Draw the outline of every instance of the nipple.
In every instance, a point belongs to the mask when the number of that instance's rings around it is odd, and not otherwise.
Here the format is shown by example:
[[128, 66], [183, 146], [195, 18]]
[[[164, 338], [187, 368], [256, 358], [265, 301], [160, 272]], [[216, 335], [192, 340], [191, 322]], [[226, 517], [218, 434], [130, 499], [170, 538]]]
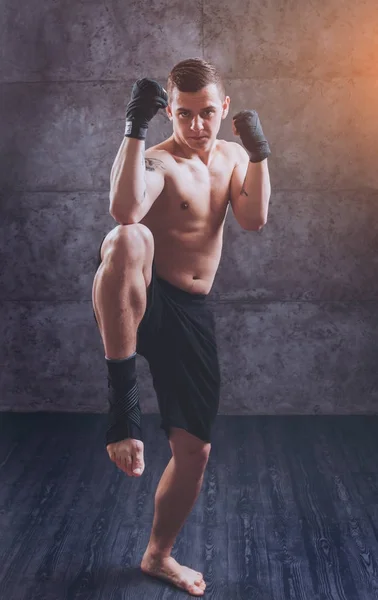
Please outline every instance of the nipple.
[[189, 206], [188, 202], [182, 202], [181, 204], [181, 208], [183, 209], [187, 209]]

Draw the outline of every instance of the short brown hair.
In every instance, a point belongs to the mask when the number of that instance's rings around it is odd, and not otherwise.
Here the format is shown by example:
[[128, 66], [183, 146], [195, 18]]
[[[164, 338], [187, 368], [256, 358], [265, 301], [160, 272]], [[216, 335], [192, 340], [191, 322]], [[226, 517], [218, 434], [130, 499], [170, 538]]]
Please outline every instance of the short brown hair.
[[225, 88], [220, 74], [215, 66], [200, 58], [191, 58], [182, 61], [175, 65], [168, 76], [167, 91], [170, 99], [174, 87], [183, 92], [196, 92], [200, 90], [204, 87], [211, 84], [216, 84], [223, 101], [225, 94]]

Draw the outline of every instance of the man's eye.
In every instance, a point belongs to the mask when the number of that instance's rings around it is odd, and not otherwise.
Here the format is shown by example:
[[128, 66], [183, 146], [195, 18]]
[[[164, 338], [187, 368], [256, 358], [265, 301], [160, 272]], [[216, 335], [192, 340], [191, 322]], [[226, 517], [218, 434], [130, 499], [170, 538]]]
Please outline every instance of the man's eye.
[[186, 112], [182, 112], [178, 114], [180, 115], [178, 116], [185, 116], [183, 117], [188, 116], [188, 113]]

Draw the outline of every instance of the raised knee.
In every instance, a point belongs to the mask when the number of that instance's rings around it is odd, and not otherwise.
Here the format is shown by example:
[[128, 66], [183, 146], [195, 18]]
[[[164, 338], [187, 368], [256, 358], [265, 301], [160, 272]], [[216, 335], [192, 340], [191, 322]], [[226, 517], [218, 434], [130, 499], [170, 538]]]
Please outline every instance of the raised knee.
[[154, 241], [152, 233], [146, 226], [140, 223], [135, 224], [123, 225], [117, 226], [114, 230], [113, 245], [116, 249], [119, 247], [123, 250], [126, 248], [143, 250], [152, 248]]
[[137, 224], [119, 225], [110, 233], [108, 246], [103, 255], [108, 254], [114, 260], [137, 262], [146, 258], [145, 256], [152, 257], [154, 250], [154, 241], [152, 233], [147, 227], [142, 224], [138, 223]]

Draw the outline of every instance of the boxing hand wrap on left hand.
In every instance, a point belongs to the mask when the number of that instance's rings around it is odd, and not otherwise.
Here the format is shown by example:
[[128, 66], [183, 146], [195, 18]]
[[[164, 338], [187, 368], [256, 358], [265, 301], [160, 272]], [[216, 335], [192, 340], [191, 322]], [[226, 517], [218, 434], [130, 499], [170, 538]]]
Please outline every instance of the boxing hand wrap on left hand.
[[250, 161], [254, 163], [260, 162], [269, 156], [271, 153], [268, 143], [264, 135], [258, 113], [254, 110], [243, 110], [236, 114], [233, 118], [234, 125], [237, 132], [238, 133], [245, 148], [250, 153]]

